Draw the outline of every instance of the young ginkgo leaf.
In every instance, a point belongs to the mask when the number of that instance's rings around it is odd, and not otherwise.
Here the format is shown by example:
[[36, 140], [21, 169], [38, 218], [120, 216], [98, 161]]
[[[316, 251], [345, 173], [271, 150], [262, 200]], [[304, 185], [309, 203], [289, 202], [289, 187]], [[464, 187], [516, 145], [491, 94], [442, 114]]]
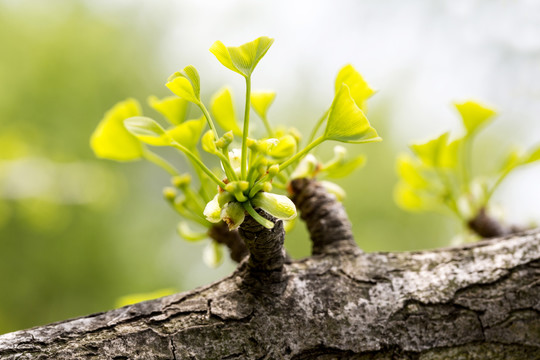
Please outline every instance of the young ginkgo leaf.
[[211, 101], [211, 110], [214, 118], [220, 126], [220, 127], [226, 131], [233, 131], [233, 135], [242, 136], [242, 131], [238, 125], [237, 119], [235, 114], [232, 96], [230, 88], [226, 87], [216, 93], [213, 97]]
[[284, 220], [290, 220], [296, 217], [296, 208], [293, 202], [286, 196], [271, 193], [263, 192], [259, 192], [253, 197], [251, 201], [254, 207], [258, 207], [262, 209], [271, 215], [279, 219]]
[[275, 98], [276, 94], [275, 92], [267, 91], [254, 91], [251, 95], [251, 105], [253, 109], [257, 114], [261, 118], [266, 118], [267, 113], [268, 109], [273, 102]]
[[223, 251], [221, 245], [212, 240], [203, 250], [203, 262], [208, 266], [214, 268], [221, 264], [223, 257]]
[[411, 149], [415, 154], [426, 166], [433, 167], [439, 167], [446, 147], [448, 142], [449, 133], [447, 132], [432, 140], [419, 144], [414, 144], [410, 146]]
[[427, 167], [418, 161], [418, 160], [407, 154], [401, 154], [397, 160], [397, 172], [402, 181], [409, 185], [411, 187], [417, 189], [424, 189], [430, 187], [430, 181], [426, 177], [425, 173], [427, 172]]
[[175, 141], [189, 149], [194, 149], [196, 146], [200, 138], [206, 123], [206, 119], [203, 117], [199, 118], [201, 119], [189, 120], [180, 124], [169, 130], [167, 130], [167, 134]]
[[225, 67], [246, 77], [250, 77], [253, 71], [258, 63], [266, 53], [272, 44], [274, 40], [265, 36], [257, 38], [253, 41], [249, 42], [238, 47], [226, 47], [221, 41], [217, 41], [211, 46], [210, 51]]
[[201, 140], [201, 142], [203, 150], [211, 154], [215, 154], [219, 152], [216, 145], [215, 140], [214, 134], [212, 130], [208, 130], [203, 136]]
[[189, 104], [189, 102], [184, 99], [173, 96], [169, 96], [164, 98], [160, 100], [155, 96], [149, 96], [148, 101], [149, 105], [157, 111], [161, 113], [171, 124], [176, 125], [181, 124], [185, 120]]
[[170, 145], [170, 139], [167, 135], [165, 131], [157, 122], [152, 119], [146, 117], [139, 116], [133, 117], [124, 120], [124, 124], [127, 130], [138, 139], [143, 142], [155, 146], [165, 146]]
[[477, 102], [472, 101], [468, 101], [463, 103], [456, 103], [455, 106], [459, 112], [462, 118], [463, 122], [468, 134], [471, 134], [478, 130], [481, 127], [486, 125], [490, 122], [492, 117], [497, 113], [492, 109]]
[[343, 160], [342, 162], [336, 163], [324, 169], [328, 178], [341, 178], [345, 177], [349, 175], [354, 171], [364, 166], [366, 162], [366, 155], [358, 155], [348, 160]]
[[243, 222], [245, 218], [245, 210], [243, 206], [239, 203], [235, 201], [231, 201], [224, 206], [221, 212], [220, 216], [223, 221], [228, 225], [229, 230], [234, 230], [238, 228]]
[[104, 117], [100, 122], [91, 137], [90, 145], [97, 157], [119, 161], [131, 161], [139, 159], [143, 156], [144, 149], [142, 144], [137, 138], [127, 131], [124, 125], [124, 120], [131, 117], [141, 115], [140, 105], [133, 99], [129, 99], [124, 101], [117, 103], [111, 110], [107, 111]]
[[368, 120], [360, 108], [356, 104], [351, 96], [347, 85], [343, 84], [337, 93], [332, 104], [328, 118], [326, 128], [323, 136], [327, 140], [332, 140], [350, 143], [362, 143], [380, 141], [381, 139], [374, 128], [370, 124]]
[[297, 142], [295, 138], [291, 135], [285, 135], [277, 139], [280, 141], [275, 146], [270, 149], [269, 155], [273, 157], [278, 159], [282, 158], [289, 157], [295, 154], [297, 150]]
[[335, 83], [335, 92], [337, 93], [340, 89], [342, 84], [345, 84], [349, 87], [351, 96], [354, 100], [356, 104], [361, 110], [365, 112], [366, 110], [367, 99], [371, 97], [375, 92], [373, 89], [371, 89], [367, 83], [360, 74], [353, 66], [349, 64], [343, 67], [339, 72], [336, 78]]
[[184, 68], [182, 72], [177, 72], [170, 76], [166, 85], [173, 93], [181, 98], [193, 103], [197, 104], [201, 104], [200, 95], [200, 78], [198, 73], [195, 67], [189, 65]]
[[395, 187], [394, 196], [395, 202], [402, 208], [406, 210], [419, 212], [423, 211], [432, 210], [438, 207], [438, 203], [436, 199], [431, 195], [429, 193], [420, 191], [403, 182], [399, 182]]

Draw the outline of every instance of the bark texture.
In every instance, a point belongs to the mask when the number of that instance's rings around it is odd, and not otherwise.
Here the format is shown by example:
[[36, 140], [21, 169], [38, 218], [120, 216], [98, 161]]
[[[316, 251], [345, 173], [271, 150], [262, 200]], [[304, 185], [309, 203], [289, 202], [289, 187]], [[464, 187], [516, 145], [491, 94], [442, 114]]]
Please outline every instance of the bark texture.
[[289, 190], [292, 200], [299, 210], [301, 217], [305, 222], [312, 241], [312, 255], [323, 254], [332, 252], [355, 251], [360, 251], [356, 244], [353, 236], [352, 227], [345, 210], [342, 204], [336, 200], [335, 196], [327, 192], [325, 188], [315, 179], [300, 178], [292, 181], [289, 186]]
[[244, 242], [236, 230], [230, 231], [229, 230], [227, 225], [224, 221], [219, 223], [215, 224], [209, 229], [208, 234], [213, 240], [220, 244], [224, 245], [228, 248], [231, 259], [236, 262], [239, 262], [249, 254], [249, 252]]
[[298, 359], [510, 359], [529, 360], [540, 359], [540, 231], [536, 230], [455, 248], [403, 253], [364, 253], [357, 251], [333, 252], [283, 264], [282, 288], [260, 292], [244, 285], [242, 269], [248, 266], [246, 258], [235, 273], [216, 283], [191, 291], [110, 311], [0, 336], [0, 359]]

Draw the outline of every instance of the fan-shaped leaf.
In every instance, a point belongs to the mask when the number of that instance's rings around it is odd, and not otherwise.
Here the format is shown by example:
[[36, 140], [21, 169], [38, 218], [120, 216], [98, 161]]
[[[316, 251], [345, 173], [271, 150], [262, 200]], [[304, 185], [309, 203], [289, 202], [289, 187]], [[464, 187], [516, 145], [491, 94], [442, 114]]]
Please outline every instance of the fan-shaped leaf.
[[200, 138], [206, 123], [206, 120], [203, 116], [199, 119], [193, 120], [189, 120], [167, 131], [167, 134], [174, 140], [189, 149], [195, 148]]
[[189, 102], [184, 99], [173, 96], [169, 96], [164, 98], [160, 100], [155, 96], [149, 96], [148, 101], [149, 105], [157, 111], [161, 113], [171, 124], [176, 125], [181, 124], [185, 120], [188, 108]]
[[233, 131], [234, 134], [238, 136], [242, 136], [242, 131], [238, 125], [237, 119], [235, 114], [232, 96], [230, 88], [226, 87], [216, 93], [213, 97], [211, 101], [211, 110], [214, 117], [218, 124], [226, 131]]
[[181, 72], [177, 72], [170, 76], [166, 85], [173, 93], [181, 98], [193, 103], [200, 104], [200, 78], [198, 73], [195, 67], [189, 65], [184, 68]]
[[342, 84], [345, 84], [349, 87], [351, 96], [354, 100], [356, 104], [362, 111], [366, 112], [367, 108], [367, 99], [372, 96], [376, 92], [372, 89], [371, 89], [367, 83], [360, 74], [353, 66], [349, 64], [343, 67], [339, 72], [336, 78], [335, 83], [335, 92], [337, 93], [340, 89]]
[[136, 117], [132, 117], [124, 120], [124, 124], [127, 130], [134, 136], [141, 141], [148, 144], [155, 146], [165, 146], [170, 145], [170, 139], [167, 135], [165, 131], [157, 122], [152, 119], [146, 117], [138, 116]]
[[231, 70], [237, 72], [245, 77], [249, 77], [258, 63], [266, 53], [272, 44], [274, 40], [267, 37], [260, 37], [255, 40], [242, 45], [238, 47], [226, 47], [221, 41], [217, 41], [211, 46], [210, 50], [222, 64]]
[[328, 118], [324, 136], [325, 140], [332, 140], [351, 143], [360, 143], [380, 141], [381, 139], [374, 128], [370, 124], [368, 120], [362, 111], [355, 103], [350, 94], [348, 86], [343, 84], [337, 93], [332, 104]]
[[214, 134], [212, 130], [208, 130], [203, 136], [201, 141], [203, 150], [211, 154], [216, 154], [218, 151], [217, 147], [215, 143], [215, 139]]
[[327, 178], [342, 178], [347, 176], [357, 169], [361, 168], [365, 165], [366, 159], [366, 155], [358, 155], [354, 157], [332, 165], [324, 169], [327, 174]]
[[257, 114], [261, 118], [265, 119], [268, 109], [273, 102], [275, 98], [276, 94], [275, 92], [267, 91], [254, 91], [251, 95], [251, 105], [253, 109]]
[[410, 146], [410, 147], [417, 157], [421, 160], [424, 165], [431, 167], [439, 167], [441, 163], [441, 160], [448, 142], [449, 133], [447, 132], [436, 138], [427, 142], [419, 144], [414, 144]]
[[128, 99], [115, 105], [112, 109], [108, 111], [98, 125], [91, 137], [91, 146], [97, 157], [120, 161], [130, 161], [140, 159], [143, 154], [143, 146], [137, 138], [127, 131], [124, 125], [124, 120], [130, 117], [141, 115], [140, 106], [136, 100], [132, 99]]
[[481, 127], [486, 125], [490, 122], [492, 117], [497, 113], [492, 109], [477, 102], [472, 101], [468, 101], [463, 103], [456, 103], [455, 105], [460, 114], [462, 118], [463, 122], [468, 134], [471, 134], [478, 130]]

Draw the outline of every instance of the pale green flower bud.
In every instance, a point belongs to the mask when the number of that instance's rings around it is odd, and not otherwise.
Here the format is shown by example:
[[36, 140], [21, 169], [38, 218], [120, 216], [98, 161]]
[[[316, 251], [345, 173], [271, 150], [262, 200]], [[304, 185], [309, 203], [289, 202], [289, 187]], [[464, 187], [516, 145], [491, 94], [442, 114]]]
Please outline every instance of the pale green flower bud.
[[271, 215], [279, 219], [286, 220], [290, 220], [296, 217], [296, 208], [294, 204], [287, 196], [281, 195], [265, 192], [259, 192], [253, 197], [252, 202], [253, 205], [262, 209]]

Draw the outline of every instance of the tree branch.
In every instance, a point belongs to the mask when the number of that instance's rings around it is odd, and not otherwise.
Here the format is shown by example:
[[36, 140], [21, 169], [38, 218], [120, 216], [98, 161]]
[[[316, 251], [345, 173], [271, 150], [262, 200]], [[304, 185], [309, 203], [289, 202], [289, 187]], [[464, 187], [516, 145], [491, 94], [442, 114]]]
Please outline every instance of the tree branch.
[[289, 186], [292, 200], [298, 208], [302, 218], [305, 222], [312, 241], [312, 254], [322, 254], [335, 252], [352, 251], [359, 251], [353, 236], [352, 227], [345, 210], [342, 204], [336, 200], [335, 196], [328, 193], [324, 187], [315, 179], [299, 178], [292, 181]]
[[243, 286], [242, 263], [237, 271], [223, 280], [195, 290], [110, 311], [0, 336], [0, 359], [310, 359], [520, 359], [540, 359], [540, 230], [489, 240], [456, 248], [404, 253], [374, 253], [348, 252], [319, 255], [284, 265], [284, 290], [279, 293], [262, 293]]

